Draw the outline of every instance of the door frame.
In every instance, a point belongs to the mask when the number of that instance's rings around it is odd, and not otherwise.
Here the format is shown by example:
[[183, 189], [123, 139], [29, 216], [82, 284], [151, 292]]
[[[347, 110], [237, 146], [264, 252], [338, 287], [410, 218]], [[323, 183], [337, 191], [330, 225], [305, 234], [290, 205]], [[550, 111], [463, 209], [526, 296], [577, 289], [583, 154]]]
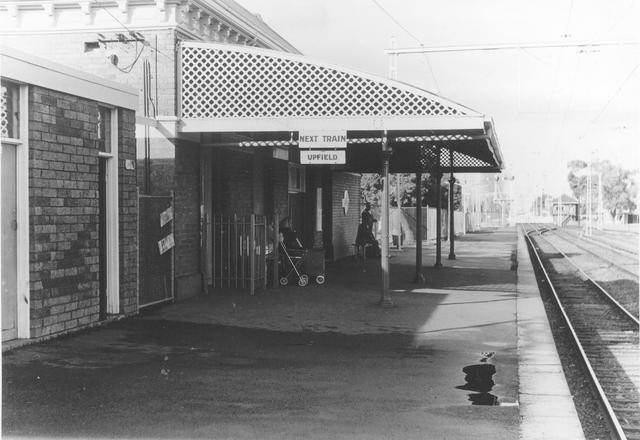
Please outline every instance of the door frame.
[[119, 314], [120, 310], [119, 291], [119, 210], [118, 189], [119, 185], [118, 174], [118, 149], [119, 145], [118, 120], [118, 109], [107, 105], [99, 104], [100, 107], [110, 110], [110, 153], [98, 151], [98, 156], [106, 160], [105, 168], [106, 206], [105, 220], [106, 224], [106, 277], [107, 283], [106, 302], [106, 314]]
[[[19, 121], [18, 138], [2, 138], [2, 144], [13, 145], [16, 149], [16, 209], [17, 235], [16, 270], [17, 274], [16, 303], [16, 335], [18, 339], [28, 339], [30, 335], [30, 288], [29, 265], [29, 179], [29, 144], [28, 140], [29, 88], [27, 84], [19, 84]], [[2, 252], [2, 245], [0, 241], [0, 252]], [[0, 265], [0, 279], [2, 277]], [[0, 147], [0, 156], [3, 151]]]

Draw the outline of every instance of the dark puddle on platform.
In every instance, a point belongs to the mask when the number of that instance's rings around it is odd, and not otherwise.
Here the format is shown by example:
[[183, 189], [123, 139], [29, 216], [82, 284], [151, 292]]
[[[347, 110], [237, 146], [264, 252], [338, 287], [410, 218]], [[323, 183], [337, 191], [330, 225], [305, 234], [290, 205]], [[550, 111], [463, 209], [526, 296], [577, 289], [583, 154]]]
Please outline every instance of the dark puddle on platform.
[[498, 397], [490, 393], [495, 383], [492, 378], [496, 371], [495, 365], [490, 364], [482, 364], [465, 366], [462, 370], [465, 375], [466, 384], [455, 387], [458, 389], [477, 392], [474, 394], [468, 394], [468, 399], [473, 405], [500, 406]]

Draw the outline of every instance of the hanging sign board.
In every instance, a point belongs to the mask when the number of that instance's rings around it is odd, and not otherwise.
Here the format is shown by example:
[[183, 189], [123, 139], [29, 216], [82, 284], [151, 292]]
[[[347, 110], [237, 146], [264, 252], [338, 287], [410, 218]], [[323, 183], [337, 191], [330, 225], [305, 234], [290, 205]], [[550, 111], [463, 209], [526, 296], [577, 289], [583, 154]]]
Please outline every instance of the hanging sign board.
[[160, 226], [163, 227], [173, 219], [173, 207], [171, 206], [168, 208], [160, 214]]
[[312, 165], [317, 164], [346, 164], [346, 150], [300, 150], [300, 163]]
[[346, 130], [329, 130], [325, 131], [300, 131], [298, 139], [299, 149], [322, 149], [326, 150], [335, 149], [345, 149], [347, 146], [347, 135]]
[[276, 159], [282, 160], [286, 160], [285, 161], [289, 159], [289, 150], [286, 148], [278, 147], [274, 147], [273, 151], [272, 152], [272, 157]]
[[158, 246], [160, 255], [164, 254], [166, 252], [175, 246], [174, 237], [173, 238], [173, 233], [170, 234], [164, 238], [158, 241]]

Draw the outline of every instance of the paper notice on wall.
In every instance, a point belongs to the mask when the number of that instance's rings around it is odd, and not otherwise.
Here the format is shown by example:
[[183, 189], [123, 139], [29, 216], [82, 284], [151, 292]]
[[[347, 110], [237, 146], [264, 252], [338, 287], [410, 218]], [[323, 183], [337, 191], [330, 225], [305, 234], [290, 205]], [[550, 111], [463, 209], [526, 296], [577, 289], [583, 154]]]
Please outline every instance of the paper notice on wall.
[[164, 226], [173, 219], [173, 207], [171, 206], [168, 208], [160, 214], [160, 226], [162, 227]]
[[163, 254], [175, 246], [174, 240], [173, 233], [158, 241], [159, 252], [161, 256]]

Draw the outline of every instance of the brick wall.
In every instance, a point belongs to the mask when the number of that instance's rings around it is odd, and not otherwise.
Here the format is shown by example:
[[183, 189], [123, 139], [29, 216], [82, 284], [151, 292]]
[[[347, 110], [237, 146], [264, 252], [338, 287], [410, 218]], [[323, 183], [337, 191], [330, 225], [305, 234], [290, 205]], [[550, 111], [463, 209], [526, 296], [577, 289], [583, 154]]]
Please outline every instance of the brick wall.
[[[362, 208], [361, 203], [360, 175], [348, 173], [332, 173], [332, 195], [331, 199], [332, 211], [332, 223], [333, 221], [332, 234], [333, 258], [335, 260], [343, 258], [353, 253], [353, 247], [352, 245], [355, 241]], [[349, 195], [349, 206], [346, 216], [342, 204], [345, 190], [347, 190]]]
[[[29, 123], [30, 289], [31, 336], [36, 337], [58, 333], [87, 325], [99, 319], [99, 246], [98, 152], [96, 144], [97, 120], [97, 103], [70, 95], [32, 86], [30, 90]], [[133, 112], [121, 111], [119, 132], [120, 146], [119, 175], [121, 179], [119, 191], [120, 217], [121, 299], [121, 313], [135, 313], [137, 279], [133, 272], [137, 267], [136, 247], [137, 199], [135, 195], [135, 171], [125, 171], [122, 165], [125, 159], [135, 157], [134, 120]]]
[[216, 150], [213, 155], [213, 163], [214, 183], [213, 192], [214, 196], [213, 205], [213, 212], [217, 214], [230, 215], [234, 214], [243, 215], [253, 213], [252, 201], [253, 195], [253, 155], [248, 152], [243, 152], [224, 150]]
[[[11, 35], [3, 35], [3, 44], [34, 55], [120, 83], [139, 89], [139, 114], [142, 114], [143, 98], [143, 75], [142, 68], [144, 60], [150, 60], [152, 71], [152, 91], [155, 96], [156, 80], [159, 98], [156, 106], [160, 115], [175, 115], [175, 52], [176, 36], [175, 31], [170, 29], [155, 31], [145, 30], [141, 32], [153, 47], [157, 43], [158, 49], [161, 53], [157, 55], [157, 73], [155, 68], [156, 64], [156, 52], [147, 46], [131, 69], [119, 70], [106, 56], [112, 53], [118, 55], [118, 67], [125, 68], [135, 60], [136, 52], [135, 43], [108, 43], [106, 50], [101, 48], [85, 51], [85, 42], [96, 42], [98, 38], [97, 31], [65, 33], [46, 33]], [[109, 39], [115, 36], [115, 32], [106, 32], [105, 36]], [[142, 46], [138, 44], [138, 53]]]
[[254, 152], [252, 159], [252, 212], [256, 214], [265, 215], [265, 191], [268, 189], [264, 187], [265, 179], [265, 150], [258, 150]]
[[125, 161], [129, 160], [135, 164], [136, 152], [135, 125], [135, 111], [120, 109], [118, 113], [118, 138], [119, 142], [118, 159], [118, 170], [119, 188], [118, 192], [119, 214], [120, 266], [119, 270], [120, 282], [120, 312], [127, 315], [137, 313], [138, 301], [138, 218], [137, 173], [135, 167], [129, 170], [125, 168]]
[[201, 192], [200, 183], [200, 149], [197, 144], [187, 141], [181, 140], [176, 142], [174, 213], [175, 262], [176, 298], [180, 300], [199, 294], [202, 290], [200, 267], [200, 196]]
[[273, 196], [273, 205], [274, 213], [277, 213], [280, 219], [281, 219], [288, 215], [289, 208], [288, 195], [288, 162], [271, 158], [270, 175], [271, 188]]

